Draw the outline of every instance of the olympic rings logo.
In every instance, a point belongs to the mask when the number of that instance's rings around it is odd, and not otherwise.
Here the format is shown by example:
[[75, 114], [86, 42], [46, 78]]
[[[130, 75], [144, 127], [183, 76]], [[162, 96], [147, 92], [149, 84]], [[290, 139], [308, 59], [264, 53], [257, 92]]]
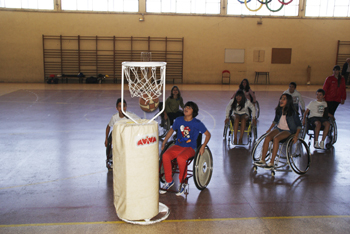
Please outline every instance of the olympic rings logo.
[[248, 7], [248, 3], [252, 1], [251, 0], [247, 0], [241, 1], [243, 0], [236, 0], [242, 4], [245, 4], [246, 8], [250, 11], [255, 12], [260, 10], [263, 6], [264, 5], [266, 5], [267, 9], [271, 11], [272, 12], [277, 12], [281, 10], [284, 6], [289, 4], [294, 1], [292, 0], [288, 1], [290, 2], [285, 2], [285, 0], [278, 0], [279, 4], [280, 2], [281, 4], [280, 8], [279, 8], [275, 10], [272, 9], [267, 5], [273, 1], [271, 0], [257, 0], [260, 4], [260, 6], [256, 9], [252, 9]]

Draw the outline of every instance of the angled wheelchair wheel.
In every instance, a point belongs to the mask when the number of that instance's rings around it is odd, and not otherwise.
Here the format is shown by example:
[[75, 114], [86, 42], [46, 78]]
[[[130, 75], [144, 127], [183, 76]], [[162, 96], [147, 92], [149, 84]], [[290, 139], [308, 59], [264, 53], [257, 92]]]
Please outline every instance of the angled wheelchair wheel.
[[336, 143], [337, 139], [337, 126], [335, 120], [331, 119], [330, 120], [330, 126], [331, 124], [327, 138], [326, 148], [329, 149]]
[[164, 183], [165, 183], [165, 176], [163, 164], [162, 159], [164, 152], [172, 146], [176, 144], [175, 143], [174, 141], [169, 141], [165, 146], [163, 150], [160, 155], [159, 160], [159, 177], [161, 182]]
[[224, 127], [223, 136], [224, 140], [228, 139], [227, 138], [227, 136], [229, 128], [229, 123], [230, 122], [226, 123]]
[[[252, 158], [254, 162], [257, 161], [259, 161], [261, 158], [263, 146], [264, 141], [267, 134], [265, 134], [261, 136], [255, 143], [253, 147], [252, 154]], [[269, 150], [268, 153], [269, 155]]]
[[308, 132], [308, 118], [305, 118], [305, 123], [302, 127], [301, 133], [300, 134], [300, 138], [304, 139], [305, 141], [305, 138]]
[[112, 145], [112, 134], [111, 132], [108, 138], [108, 143], [106, 149], [106, 166], [108, 169], [112, 169], [113, 161], [112, 162], [113, 157], [112, 152], [113, 154]]
[[205, 189], [208, 185], [211, 179], [213, 170], [213, 160], [211, 152], [208, 146], [206, 146], [204, 153], [201, 155], [199, 155], [199, 152], [196, 153], [193, 164], [193, 176], [196, 187], [200, 190], [201, 190]]
[[287, 143], [287, 148], [286, 152], [288, 160], [289, 165], [294, 172], [298, 174], [305, 174], [309, 169], [311, 161], [311, 156], [309, 148], [307, 144], [303, 139], [299, 138], [298, 141], [294, 144], [293, 142], [293, 138], [290, 138]]
[[256, 118], [258, 119], [260, 115], [260, 106], [258, 101], [257, 100], [255, 104], [256, 112]]
[[255, 141], [257, 138], [257, 134], [258, 136], [257, 130], [257, 126], [254, 125], [252, 128], [253, 133]]

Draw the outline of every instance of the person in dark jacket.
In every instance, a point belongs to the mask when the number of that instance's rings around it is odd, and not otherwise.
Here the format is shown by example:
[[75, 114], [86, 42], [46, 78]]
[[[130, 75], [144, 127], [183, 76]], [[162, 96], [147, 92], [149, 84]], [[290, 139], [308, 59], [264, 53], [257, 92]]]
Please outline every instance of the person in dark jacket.
[[[291, 135], [291, 134], [295, 134], [293, 138], [293, 143], [296, 143], [302, 126], [298, 113], [295, 108], [293, 103], [293, 99], [291, 95], [287, 94], [282, 94], [280, 98], [279, 102], [275, 110], [275, 117], [270, 127], [267, 131], [267, 136], [266, 136], [263, 144], [262, 155], [260, 161], [255, 162], [255, 165], [260, 166], [267, 168], [275, 168], [274, 161], [278, 151], [280, 141], [285, 139]], [[273, 148], [270, 162], [266, 165], [265, 159], [269, 146], [270, 141], [273, 141]]]
[[343, 65], [341, 74], [344, 76], [345, 80], [345, 84], [348, 85], [350, 81], [349, 79], [350, 69], [350, 58], [347, 58], [345, 63]]

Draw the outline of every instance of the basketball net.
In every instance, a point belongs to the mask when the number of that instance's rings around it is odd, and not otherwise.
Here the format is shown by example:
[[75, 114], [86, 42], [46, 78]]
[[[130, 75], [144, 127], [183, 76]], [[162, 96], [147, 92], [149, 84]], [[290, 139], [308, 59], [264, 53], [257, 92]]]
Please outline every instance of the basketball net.
[[[162, 93], [162, 88], [164, 81], [162, 76], [157, 77], [157, 67], [151, 67], [151, 71], [149, 75], [149, 67], [136, 67], [130, 66], [132, 67], [126, 67], [125, 72], [125, 76], [129, 86], [129, 90], [132, 98], [134, 97], [138, 97], [142, 98], [146, 101], [150, 101], [151, 99], [155, 99], [159, 97]], [[160, 67], [160, 74], [162, 74], [164, 67]], [[138, 75], [140, 70], [140, 76]]]
[[[139, 97], [145, 100], [146, 102], [157, 98], [163, 94], [163, 102], [165, 102], [165, 90], [166, 68], [166, 62], [122, 62], [122, 101], [124, 98], [124, 76], [128, 83], [130, 93], [132, 98], [135, 97]], [[163, 112], [165, 108], [165, 105], [163, 105], [163, 109], [148, 122], [150, 122], [153, 120]], [[122, 112], [132, 120], [136, 123], [138, 122], [131, 118], [123, 111], [123, 100], [122, 103]], [[156, 76], [158, 72], [159, 76]]]

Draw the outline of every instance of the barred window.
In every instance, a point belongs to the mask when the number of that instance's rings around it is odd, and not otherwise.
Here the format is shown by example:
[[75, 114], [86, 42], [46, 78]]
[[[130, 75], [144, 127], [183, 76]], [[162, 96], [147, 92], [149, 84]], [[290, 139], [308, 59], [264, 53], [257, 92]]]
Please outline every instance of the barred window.
[[350, 0], [307, 0], [306, 3], [306, 7], [305, 16], [314, 17], [350, 17]]
[[3, 8], [8, 8], [27, 9], [32, 9], [49, 10], [53, 10], [54, 8], [54, 0], [0, 0], [0, 7]]
[[139, 8], [139, 1], [137, 0], [61, 0], [61, 6], [62, 10], [66, 10], [87, 11], [98, 11], [119, 12], [138, 12]]
[[246, 5], [244, 0], [228, 0], [227, 11], [227, 15], [245, 15], [268, 16], [298, 16], [299, 6], [299, 0], [295, 0], [290, 2], [290, 0], [284, 0], [285, 3], [291, 2], [286, 6], [282, 4], [276, 0], [272, 1], [268, 1], [267, 0], [268, 4], [262, 4], [259, 2], [266, 2], [266, 0], [258, 1], [257, 0], [247, 1]]
[[178, 13], [199, 14], [220, 14], [220, 0], [146, 0], [146, 12], [165, 13]]

